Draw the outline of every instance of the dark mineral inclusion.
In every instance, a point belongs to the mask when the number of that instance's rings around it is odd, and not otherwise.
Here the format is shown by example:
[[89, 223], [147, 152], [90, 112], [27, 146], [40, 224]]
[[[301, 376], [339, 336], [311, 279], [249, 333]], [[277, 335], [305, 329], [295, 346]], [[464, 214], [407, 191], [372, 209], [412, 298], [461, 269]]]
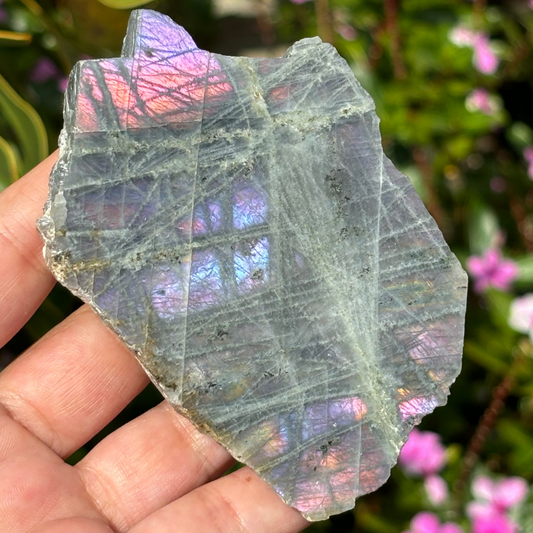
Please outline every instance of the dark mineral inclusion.
[[296, 42], [281, 59], [230, 58], [200, 50], [184, 29], [156, 11], [133, 11], [121, 58], [78, 62], [71, 76], [66, 98], [60, 157], [50, 178], [50, 195], [38, 225], [45, 242], [45, 259], [58, 280], [91, 306], [134, 353], [167, 400], [267, 481], [287, 503], [311, 521], [353, 508], [355, 499], [383, 485], [411, 428], [447, 398], [449, 388], [460, 371], [467, 277], [409, 182], [383, 154], [374, 103], [333, 47], [315, 38]]

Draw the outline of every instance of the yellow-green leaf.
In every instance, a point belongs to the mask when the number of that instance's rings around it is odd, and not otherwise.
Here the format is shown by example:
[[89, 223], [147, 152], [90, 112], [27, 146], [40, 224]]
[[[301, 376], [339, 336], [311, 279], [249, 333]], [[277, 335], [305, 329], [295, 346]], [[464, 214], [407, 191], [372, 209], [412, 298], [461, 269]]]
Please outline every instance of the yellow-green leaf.
[[45, 158], [48, 154], [48, 142], [45, 128], [38, 114], [32, 106], [20, 97], [0, 74], [0, 112], [3, 113], [16, 136], [19, 144], [22, 161], [21, 173], [27, 172]]
[[529, 284], [533, 283], [533, 256], [527, 256], [517, 260], [517, 264], [519, 269], [518, 278], [517, 280], [520, 282], [524, 282]]
[[6, 140], [0, 137], [0, 191], [7, 187], [18, 178], [17, 163], [17, 158], [13, 149]]
[[137, 7], [148, 3], [153, 0], [98, 0], [103, 4], [108, 7], [119, 9], [129, 9]]
[[464, 345], [464, 355], [479, 365], [489, 370], [498, 374], [505, 374], [508, 370], [509, 365], [491, 353], [490, 351], [471, 341], [466, 341]]
[[0, 46], [3, 45], [11, 46], [15, 45], [25, 45], [31, 43], [32, 39], [32, 35], [30, 33], [16, 32], [10, 31], [0, 30]]

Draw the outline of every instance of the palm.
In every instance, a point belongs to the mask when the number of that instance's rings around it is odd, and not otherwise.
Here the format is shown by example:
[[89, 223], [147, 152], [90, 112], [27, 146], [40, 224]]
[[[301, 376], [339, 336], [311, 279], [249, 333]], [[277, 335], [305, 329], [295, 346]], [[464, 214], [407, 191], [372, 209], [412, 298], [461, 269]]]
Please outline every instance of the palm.
[[[247, 467], [221, 478], [222, 473], [233, 463], [229, 454], [211, 439], [200, 433], [165, 402], [108, 436], [74, 467], [63, 460], [86, 442], [120, 412], [147, 383], [146, 375], [129, 352], [85, 305], [49, 333], [0, 374], [0, 530], [5, 533], [41, 533], [178, 532], [298, 532], [308, 524], [298, 512], [282, 503], [278, 496]], [[0, 347], [17, 332], [46, 296], [54, 282], [42, 260], [42, 242], [34, 229], [47, 193], [47, 178], [56, 156], [52, 156], [0, 195]]]

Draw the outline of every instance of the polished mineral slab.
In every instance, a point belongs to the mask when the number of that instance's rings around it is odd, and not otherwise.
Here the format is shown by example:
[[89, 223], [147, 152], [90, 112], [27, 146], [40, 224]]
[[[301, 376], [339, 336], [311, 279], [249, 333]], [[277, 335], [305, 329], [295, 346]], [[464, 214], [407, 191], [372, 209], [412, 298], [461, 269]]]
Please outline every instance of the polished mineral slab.
[[445, 400], [461, 365], [466, 276], [410, 183], [384, 155], [373, 102], [334, 48], [316, 38], [296, 42], [281, 59], [230, 58], [200, 50], [184, 29], [156, 11], [133, 11], [121, 58], [78, 62], [71, 76], [66, 97], [60, 158], [51, 175], [50, 195], [38, 225], [45, 242], [45, 259], [58, 280], [91, 306], [134, 353], [167, 400], [267, 481], [288, 504], [297, 508], [309, 520], [320, 520], [353, 507], [356, 498], [383, 485], [411, 428]]

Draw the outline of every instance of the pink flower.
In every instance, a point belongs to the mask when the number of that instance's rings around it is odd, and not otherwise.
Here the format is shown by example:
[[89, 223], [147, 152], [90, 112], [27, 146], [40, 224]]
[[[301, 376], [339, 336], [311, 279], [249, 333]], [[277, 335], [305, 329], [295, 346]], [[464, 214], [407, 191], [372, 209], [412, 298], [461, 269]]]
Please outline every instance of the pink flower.
[[428, 512], [420, 512], [412, 520], [410, 526], [410, 530], [403, 533], [463, 533], [463, 531], [457, 524], [449, 522], [441, 525], [439, 519], [435, 514]]
[[457, 46], [462, 47], [469, 47], [474, 45], [476, 38], [476, 33], [468, 28], [464, 26], [458, 26], [453, 28], [449, 34], [449, 38], [451, 42]]
[[494, 481], [486, 476], [479, 476], [474, 481], [472, 485], [472, 492], [477, 500], [485, 501], [492, 505], [497, 511], [504, 512], [523, 501], [528, 493], [528, 486], [525, 480], [519, 477], [511, 477], [505, 478], [499, 481]]
[[59, 74], [59, 70], [55, 63], [47, 57], [42, 57], [37, 60], [30, 74], [30, 81], [37, 83], [43, 83], [51, 79], [56, 78]]
[[511, 260], [503, 259], [499, 250], [495, 248], [490, 248], [481, 256], [471, 256], [467, 261], [467, 268], [469, 272], [475, 280], [475, 284], [474, 288], [476, 292], [481, 293], [491, 286], [500, 290], [504, 291], [508, 290], [518, 274], [518, 268], [515, 262]]
[[472, 47], [474, 50], [473, 62], [476, 69], [484, 74], [493, 74], [497, 69], [499, 62], [498, 58], [493, 50], [488, 36], [481, 32], [476, 32], [464, 26], [458, 26], [450, 32], [449, 37], [450, 41], [457, 46], [464, 47]]
[[490, 516], [484, 516], [473, 518], [472, 523], [472, 533], [517, 533], [518, 529], [518, 525], [504, 515], [494, 514]]
[[68, 84], [68, 78], [63, 76], [57, 80], [57, 85], [60, 92], [65, 92], [67, 88]]
[[437, 475], [430, 475], [425, 477], [424, 482], [425, 489], [429, 499], [433, 505], [440, 505], [444, 503], [447, 499], [449, 494], [448, 487], [446, 483], [443, 478]]
[[531, 339], [533, 340], [533, 293], [531, 293], [515, 299], [514, 299], [511, 305], [509, 321], [509, 326], [519, 332], [529, 334]]
[[439, 472], [443, 467], [446, 461], [445, 450], [444, 446], [441, 444], [439, 435], [432, 432], [423, 432], [413, 428], [408, 440], [401, 451], [398, 462], [408, 474], [415, 475], [430, 476]]
[[499, 61], [492, 48], [489, 39], [485, 34], [479, 33], [476, 37], [474, 44], [474, 56], [473, 60], [475, 68], [480, 72], [484, 74], [493, 74], [497, 69]]
[[354, 27], [348, 24], [342, 24], [337, 27], [337, 31], [341, 37], [348, 41], [352, 41], [356, 39], [357, 35], [357, 33]]
[[506, 516], [506, 512], [512, 507], [520, 503], [526, 498], [528, 491], [528, 485], [522, 478], [516, 477], [505, 478], [499, 481], [493, 481], [485, 476], [478, 476], [472, 484], [472, 492], [476, 500], [468, 504], [467, 513], [472, 521], [472, 533], [514, 533], [518, 531], [518, 525]]
[[468, 94], [465, 103], [467, 109], [472, 112], [479, 111], [487, 115], [493, 115], [501, 109], [498, 102], [485, 88], [477, 88]]
[[533, 146], [528, 146], [524, 149], [523, 154], [524, 158], [528, 164], [528, 173], [529, 177], [533, 180]]

